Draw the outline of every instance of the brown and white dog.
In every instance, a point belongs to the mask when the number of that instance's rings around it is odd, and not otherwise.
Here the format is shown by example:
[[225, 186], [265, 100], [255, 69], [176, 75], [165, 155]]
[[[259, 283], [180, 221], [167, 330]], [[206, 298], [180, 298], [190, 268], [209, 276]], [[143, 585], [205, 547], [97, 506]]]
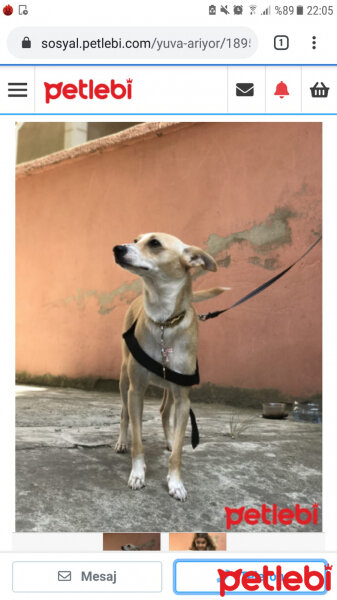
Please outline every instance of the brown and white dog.
[[[124, 323], [124, 333], [136, 320], [135, 337], [143, 350], [156, 361], [162, 364], [167, 363], [170, 369], [183, 374], [192, 374], [196, 371], [197, 352], [198, 318], [196, 312], [191, 303], [218, 295], [228, 288], [218, 288], [192, 293], [191, 267], [200, 267], [212, 271], [217, 269], [215, 259], [200, 248], [187, 245], [172, 235], [161, 233], [148, 233], [139, 236], [132, 244], [117, 245], [113, 248], [116, 264], [141, 277], [143, 282], [143, 294], [135, 299], [129, 307]], [[116, 452], [123, 453], [127, 451], [128, 424], [130, 419], [132, 442], [132, 467], [128, 485], [134, 490], [142, 488], [145, 484], [145, 464], [142, 440], [142, 418], [144, 394], [149, 384], [164, 388], [164, 396], [160, 409], [167, 446], [171, 451], [167, 478], [169, 494], [178, 500], [184, 501], [187, 494], [181, 478], [181, 458], [184, 435], [190, 411], [189, 388], [170, 382], [151, 372], [137, 362], [123, 340], [122, 348], [123, 356], [120, 380], [122, 407], [119, 439], [115, 448]], [[170, 419], [170, 412], [173, 401], [175, 406], [173, 435], [171, 442]]]

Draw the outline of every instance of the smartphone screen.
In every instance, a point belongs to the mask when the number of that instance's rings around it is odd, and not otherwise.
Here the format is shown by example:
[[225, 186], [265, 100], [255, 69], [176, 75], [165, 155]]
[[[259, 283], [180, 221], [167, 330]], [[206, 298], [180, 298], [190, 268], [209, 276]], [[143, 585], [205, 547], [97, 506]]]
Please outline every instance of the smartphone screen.
[[3, 3], [0, 12], [0, 138], [3, 349], [1, 355], [1, 435], [0, 588], [2, 598], [112, 597], [117, 600], [263, 596], [335, 596], [336, 529], [335, 510], [336, 404], [334, 398], [336, 303], [334, 234], [336, 177], [337, 83], [336, 3], [325, 4], [176, 2], [66, 2]]

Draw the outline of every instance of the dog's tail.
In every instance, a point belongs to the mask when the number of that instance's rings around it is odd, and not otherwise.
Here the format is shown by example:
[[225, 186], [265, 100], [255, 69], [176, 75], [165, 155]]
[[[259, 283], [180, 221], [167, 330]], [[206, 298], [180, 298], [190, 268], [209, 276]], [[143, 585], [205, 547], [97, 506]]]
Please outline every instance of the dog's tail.
[[210, 289], [195, 291], [192, 292], [192, 302], [196, 303], [205, 300], [215, 297], [227, 290], [228, 290], [232, 289], [229, 287], [215, 287]]

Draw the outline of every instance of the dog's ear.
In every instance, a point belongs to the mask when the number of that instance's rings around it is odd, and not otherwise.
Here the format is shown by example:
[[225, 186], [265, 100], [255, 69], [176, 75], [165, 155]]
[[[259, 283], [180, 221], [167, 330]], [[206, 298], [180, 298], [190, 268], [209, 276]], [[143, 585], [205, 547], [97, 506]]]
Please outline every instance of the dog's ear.
[[217, 271], [217, 266], [215, 261], [212, 256], [211, 256], [201, 249], [197, 247], [193, 246], [186, 246], [183, 251], [182, 256], [182, 261], [184, 265], [190, 268], [193, 267], [201, 267], [208, 270], [213, 271]]

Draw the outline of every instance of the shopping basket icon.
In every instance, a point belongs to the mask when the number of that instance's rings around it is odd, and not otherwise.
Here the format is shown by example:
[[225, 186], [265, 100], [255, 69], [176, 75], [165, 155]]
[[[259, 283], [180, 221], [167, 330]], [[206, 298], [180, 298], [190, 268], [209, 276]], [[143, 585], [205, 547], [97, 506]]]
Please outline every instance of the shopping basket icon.
[[328, 93], [330, 88], [326, 86], [322, 81], [320, 87], [318, 81], [314, 86], [310, 88], [312, 97], [317, 98], [326, 98], [328, 97]]

